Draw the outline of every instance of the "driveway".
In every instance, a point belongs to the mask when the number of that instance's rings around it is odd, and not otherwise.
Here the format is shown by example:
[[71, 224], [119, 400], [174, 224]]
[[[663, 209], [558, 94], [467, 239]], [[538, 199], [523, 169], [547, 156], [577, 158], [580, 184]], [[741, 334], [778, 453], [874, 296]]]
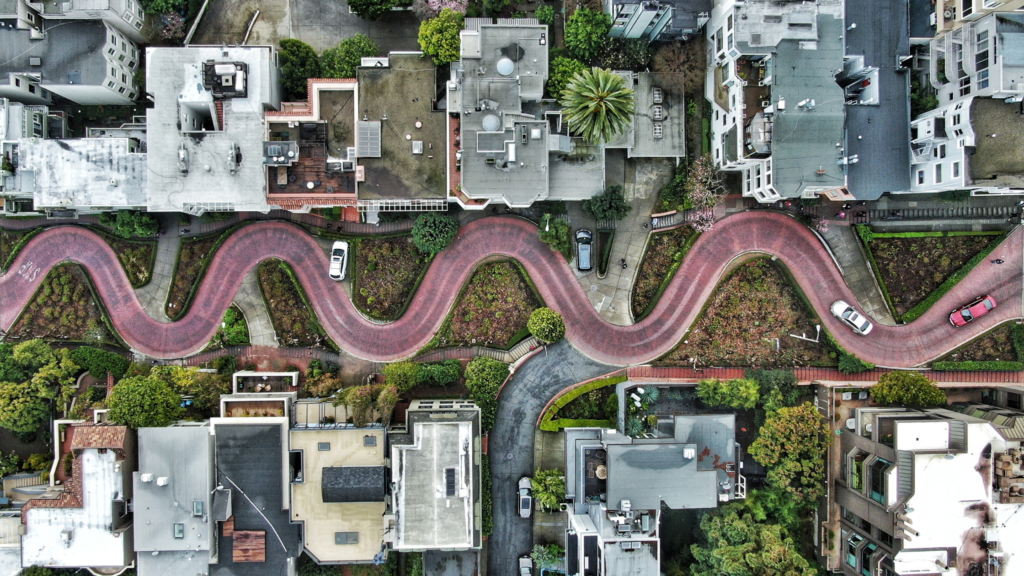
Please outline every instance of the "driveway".
[[615, 367], [598, 363], [584, 356], [563, 340], [526, 361], [504, 387], [500, 396], [495, 426], [489, 436], [489, 451], [492, 481], [494, 532], [488, 539], [492, 544], [488, 549], [488, 574], [498, 576], [516, 574], [516, 558], [531, 551], [533, 544], [532, 520], [519, 519], [516, 503], [517, 483], [522, 476], [532, 476], [534, 472], [534, 439], [537, 421], [544, 407], [558, 392], [573, 384], [614, 371]]
[[386, 55], [390, 51], [419, 51], [418, 36], [419, 22], [410, 11], [397, 11], [374, 22], [366, 21], [351, 13], [345, 0], [288, 0], [291, 14], [290, 35], [309, 44], [318, 52], [335, 46], [342, 40], [353, 36], [358, 33], [363, 33], [375, 41], [380, 49], [381, 55]]
[[279, 41], [290, 36], [289, 0], [209, 0], [209, 3], [192, 39], [191, 44], [203, 45], [242, 44], [250, 22], [257, 9], [260, 13], [249, 36], [246, 45], [277, 45]]

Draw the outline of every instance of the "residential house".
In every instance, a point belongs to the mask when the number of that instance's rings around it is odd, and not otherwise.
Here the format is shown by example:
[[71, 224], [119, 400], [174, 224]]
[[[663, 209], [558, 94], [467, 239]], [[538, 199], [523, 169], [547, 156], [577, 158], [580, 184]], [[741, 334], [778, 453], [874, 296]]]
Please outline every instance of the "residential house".
[[606, 13], [611, 17], [612, 25], [609, 36], [613, 38], [636, 39], [644, 39], [650, 41], [671, 41], [696, 35], [709, 20], [713, 0], [606, 0], [604, 7]]
[[706, 31], [712, 60], [707, 77], [706, 96], [712, 102], [711, 145], [713, 159], [725, 171], [741, 173], [743, 195], [767, 203], [784, 198], [812, 198], [824, 193], [831, 197], [846, 198], [848, 156], [843, 152], [845, 91], [835, 82], [835, 75], [843, 69], [844, 41], [843, 6], [842, 0], [818, 0], [814, 2], [782, 3], [764, 0], [745, 2], [725, 0], [716, 5]]
[[226, 510], [230, 493], [214, 484], [215, 464], [214, 437], [208, 424], [185, 424], [159, 428], [143, 428], [138, 431], [139, 469], [133, 476], [134, 497], [133, 506], [135, 512], [134, 549], [138, 556], [137, 573], [141, 576], [191, 576], [209, 573], [210, 565], [218, 563], [219, 556], [217, 519], [213, 513], [214, 509]]
[[3, 198], [3, 203], [0, 207], [0, 214], [15, 214], [33, 210], [31, 191], [24, 191], [20, 188], [22, 183], [16, 172], [19, 161], [19, 142], [24, 139], [61, 138], [66, 137], [66, 115], [62, 112], [50, 112], [48, 106], [25, 104], [0, 97], [0, 153], [6, 168], [0, 167], [0, 194]]
[[[746, 497], [746, 480], [740, 472], [742, 456], [741, 449], [735, 438], [735, 414], [689, 414], [659, 419], [656, 430], [642, 438], [633, 438], [616, 429], [586, 428], [566, 428], [566, 499], [571, 501], [566, 536], [566, 573], [570, 575], [607, 576], [622, 574], [659, 574], [661, 561], [659, 524], [663, 509], [714, 509], [721, 503]], [[634, 394], [636, 385], [628, 382], [617, 386], [623, 423], [626, 404]]]
[[0, 96], [28, 104], [51, 104], [54, 94], [81, 105], [131, 105], [140, 94], [133, 80], [142, 58], [138, 46], [121, 32], [102, 20], [71, 20], [63, 22], [49, 20], [43, 22], [41, 31], [21, 29], [13, 25], [0, 28]]
[[189, 46], [180, 48], [148, 48], [147, 53], [147, 90], [154, 96], [155, 106], [147, 111], [147, 130], [149, 134], [146, 193], [148, 210], [200, 214], [212, 211], [270, 211], [264, 162], [265, 113], [279, 109], [281, 104], [276, 51], [272, 46], [237, 46], [231, 47]]
[[415, 400], [407, 410], [404, 424], [392, 425], [387, 432], [390, 442], [391, 512], [384, 517], [386, 528], [384, 539], [396, 551], [406, 552], [434, 550], [479, 550], [482, 541], [480, 509], [481, 440], [479, 408], [470, 401], [454, 400]]
[[1024, 471], [1021, 467], [1021, 442], [1024, 438], [1024, 413], [983, 405], [956, 404], [950, 409], [854, 408], [848, 427], [840, 432], [841, 473], [835, 480], [831, 496], [840, 509], [840, 527], [834, 538], [841, 557], [838, 569], [849, 576], [932, 574], [947, 576], [970, 574], [1023, 574], [1018, 543], [1024, 535], [1024, 518], [1017, 514], [1024, 500]]
[[101, 425], [71, 425], [63, 433], [71, 435], [70, 453], [73, 460], [71, 477], [59, 487], [51, 482], [51, 489], [41, 496], [28, 501], [22, 509], [23, 532], [22, 541], [22, 567], [41, 566], [56, 568], [72, 568], [87, 567], [94, 570], [113, 571], [134, 565], [132, 497], [131, 473], [135, 470], [135, 434], [125, 426]]
[[940, 37], [952, 31], [956, 31], [985, 16], [994, 13], [1004, 13], [1021, 10], [1024, 6], [1024, 1], [1020, 0], [940, 0], [931, 5], [932, 10], [931, 21], [936, 30], [936, 35]]
[[938, 93], [940, 106], [968, 96], [983, 97], [1021, 101], [1024, 97], [1024, 13], [1016, 12], [1011, 13], [995, 12], [966, 23], [961, 27], [938, 37], [930, 42], [929, 63], [930, 67], [929, 80]]
[[27, 0], [4, 0], [0, 5], [0, 19], [15, 20], [18, 29], [34, 30], [37, 35], [43, 30], [44, 23], [55, 21], [78, 20], [100, 21], [121, 33], [129, 40], [136, 43], [147, 43], [155, 31], [153, 15], [146, 14], [141, 4], [134, 0], [73, 0], [61, 2], [31, 2]]

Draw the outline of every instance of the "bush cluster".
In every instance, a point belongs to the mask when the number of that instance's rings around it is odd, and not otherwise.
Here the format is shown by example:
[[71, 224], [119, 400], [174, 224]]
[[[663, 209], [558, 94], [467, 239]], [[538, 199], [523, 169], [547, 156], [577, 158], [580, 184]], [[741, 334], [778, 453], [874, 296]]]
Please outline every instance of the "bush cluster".
[[74, 363], [88, 372], [93, 378], [105, 378], [108, 372], [112, 374], [116, 380], [122, 379], [130, 364], [127, 359], [117, 354], [89, 346], [83, 346], [71, 351], [71, 358]]

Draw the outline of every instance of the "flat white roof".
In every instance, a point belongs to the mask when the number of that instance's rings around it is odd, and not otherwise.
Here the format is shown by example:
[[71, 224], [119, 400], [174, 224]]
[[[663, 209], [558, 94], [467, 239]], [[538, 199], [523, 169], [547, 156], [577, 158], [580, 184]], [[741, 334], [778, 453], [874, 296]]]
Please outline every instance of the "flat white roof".
[[[27, 513], [26, 533], [22, 539], [22, 565], [26, 567], [35, 566], [60, 567], [83, 567], [123, 566], [131, 559], [133, 547], [130, 528], [117, 536], [109, 529], [113, 521], [113, 500], [116, 494], [124, 494], [124, 474], [113, 450], [108, 450], [102, 454], [96, 449], [86, 449], [81, 453], [82, 493], [83, 506], [79, 508], [32, 508]], [[70, 544], [66, 545], [62, 540], [62, 532], [71, 530]]]
[[947, 450], [949, 446], [950, 425], [948, 421], [905, 421], [897, 423], [896, 450], [914, 451]]

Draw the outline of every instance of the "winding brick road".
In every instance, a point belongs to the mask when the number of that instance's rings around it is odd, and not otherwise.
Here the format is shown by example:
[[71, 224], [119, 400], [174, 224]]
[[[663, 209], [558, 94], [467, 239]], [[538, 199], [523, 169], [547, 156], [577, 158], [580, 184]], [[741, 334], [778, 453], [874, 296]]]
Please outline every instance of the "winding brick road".
[[[443, 320], [459, 290], [480, 260], [496, 254], [516, 258], [524, 265], [547, 304], [564, 315], [569, 341], [587, 356], [604, 363], [623, 365], [651, 361], [671, 349], [682, 337], [734, 257], [755, 251], [778, 256], [789, 268], [830, 331], [846, 349], [879, 366], [912, 367], [938, 357], [999, 323], [1022, 316], [1022, 254], [1024, 231], [1017, 229], [989, 258], [1003, 258], [1005, 265], [982, 264], [923, 316], [908, 326], [877, 326], [869, 337], [857, 336], [830, 315], [827, 308], [836, 298], [854, 302], [854, 297], [818, 239], [807, 228], [786, 215], [749, 211], [725, 218], [695, 244], [653, 313], [644, 321], [629, 327], [610, 326], [595, 312], [563, 258], [538, 240], [535, 226], [524, 220], [509, 217], [485, 218], [466, 225], [453, 245], [437, 256], [406, 313], [398, 321], [384, 326], [371, 324], [359, 315], [340, 285], [327, 278], [328, 257], [314, 239], [295, 225], [281, 222], [263, 222], [243, 227], [219, 248], [187, 317], [172, 324], [160, 324], [145, 313], [111, 249], [100, 237], [81, 227], [58, 227], [39, 234], [23, 250], [7, 274], [0, 278], [0, 329], [8, 331], [50, 268], [64, 260], [78, 261], [89, 271], [120, 335], [136, 350], [157, 357], [180, 357], [201, 349], [210, 339], [246, 273], [265, 258], [280, 258], [291, 264], [329, 335], [346, 351], [365, 359], [388, 360], [409, 356], [425, 345]], [[953, 329], [947, 321], [948, 312], [978, 294], [993, 294], [1000, 306], [993, 312], [965, 328]]]

